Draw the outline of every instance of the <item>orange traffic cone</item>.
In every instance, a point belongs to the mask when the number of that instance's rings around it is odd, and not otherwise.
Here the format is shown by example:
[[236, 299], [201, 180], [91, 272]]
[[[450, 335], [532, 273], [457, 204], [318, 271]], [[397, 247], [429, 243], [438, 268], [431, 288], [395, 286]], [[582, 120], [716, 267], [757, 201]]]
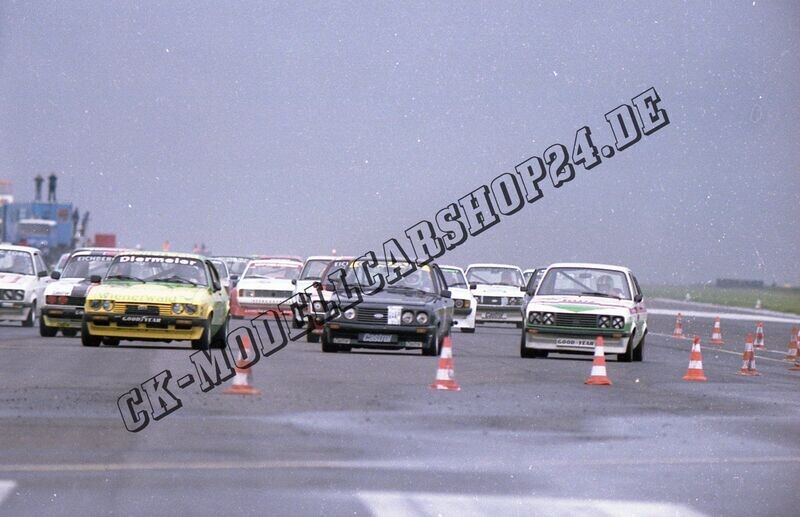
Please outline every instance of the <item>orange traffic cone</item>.
[[716, 345], [723, 345], [724, 343], [721, 331], [720, 318], [716, 316], [715, 320], [710, 343]]
[[590, 376], [584, 383], [588, 385], [613, 385], [607, 375], [606, 368], [606, 363], [604, 353], [604, 339], [602, 336], [598, 336], [595, 341], [594, 356]]
[[685, 337], [683, 331], [682, 318], [682, 314], [678, 312], [676, 319], [673, 335], [674, 338], [684, 339]]
[[798, 338], [798, 342], [797, 347], [798, 345], [797, 356], [795, 357], [795, 361], [793, 366], [789, 368], [789, 370], [796, 371], [800, 371], [800, 338]]
[[[223, 391], [223, 394], [246, 395], [258, 395], [262, 392], [251, 385], [252, 374], [247, 362], [243, 357], [240, 350], [239, 357], [235, 363], [235, 376], [231, 385]], [[254, 352], [248, 336], [243, 336], [242, 341], [243, 345], [247, 351], [245, 355], [248, 357]]]
[[700, 343], [700, 339], [698, 336], [694, 336], [693, 341], [688, 369], [686, 374], [683, 378], [683, 380], [690, 381], [707, 381], [703, 371], [701, 350]]
[[800, 336], [800, 330], [796, 326], [792, 330], [792, 334], [790, 340], [785, 360], [790, 361], [794, 361], [798, 356], [798, 336]]
[[764, 338], [763, 325], [762, 321], [757, 323], [756, 334], [754, 344], [754, 349], [765, 349]]
[[454, 368], [452, 352], [451, 338], [448, 335], [443, 341], [441, 353], [439, 359], [437, 372], [435, 381], [430, 386], [431, 389], [454, 391], [460, 391], [460, 386], [454, 381]]
[[742, 367], [738, 373], [741, 375], [754, 376], [762, 375], [756, 370], [755, 362], [754, 341], [752, 333], [748, 333], [746, 340], [745, 349], [743, 356], [743, 363]]

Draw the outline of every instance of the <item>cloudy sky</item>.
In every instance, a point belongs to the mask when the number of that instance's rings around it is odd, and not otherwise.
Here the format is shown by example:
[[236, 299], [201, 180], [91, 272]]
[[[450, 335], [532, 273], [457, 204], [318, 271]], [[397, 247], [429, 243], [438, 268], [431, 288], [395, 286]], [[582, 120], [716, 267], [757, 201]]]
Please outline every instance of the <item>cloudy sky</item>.
[[444, 263], [511, 262], [527, 268], [564, 260], [619, 263], [632, 267], [644, 282], [697, 282], [729, 277], [800, 283], [800, 221], [799, 135], [800, 9], [792, 2], [597, 3], [529, 2], [280, 3], [250, 2], [4, 2], [0, 6], [0, 178], [11, 179], [18, 201], [33, 198], [33, 176], [55, 170], [60, 176], [59, 197], [91, 211], [91, 232], [116, 232], [123, 244], [157, 248], [167, 238], [179, 250], [204, 241], [215, 253], [358, 253], [372, 249], [484, 183], [557, 142], [571, 149], [577, 129], [587, 124], [600, 145], [613, 139], [603, 115], [653, 85], [672, 123], [590, 171], [579, 169], [575, 180], [559, 189], [546, 186], [543, 198], [442, 258]]

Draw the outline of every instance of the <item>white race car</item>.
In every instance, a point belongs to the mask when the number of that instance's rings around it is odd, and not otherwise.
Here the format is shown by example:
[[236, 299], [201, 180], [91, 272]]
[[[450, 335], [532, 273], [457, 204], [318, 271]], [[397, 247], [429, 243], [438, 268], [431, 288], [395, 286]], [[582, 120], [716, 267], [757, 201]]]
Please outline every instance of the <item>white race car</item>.
[[0, 245], [0, 321], [20, 321], [24, 327], [32, 327], [36, 324], [43, 298], [45, 289], [50, 280], [47, 268], [39, 250], [33, 247], [9, 245]]
[[288, 318], [293, 317], [289, 305], [278, 307], [292, 297], [294, 290], [293, 282], [299, 275], [302, 263], [294, 260], [278, 259], [255, 259], [250, 261], [241, 278], [232, 293], [230, 313], [232, 318], [255, 318], [270, 310], [280, 312]]
[[90, 280], [92, 276], [97, 275], [103, 278], [115, 256], [122, 250], [114, 248], [85, 248], [73, 251], [61, 271], [53, 271], [50, 276], [55, 280], [49, 284], [45, 290], [41, 305], [41, 316], [39, 324], [39, 332], [42, 337], [54, 337], [61, 330], [62, 335], [70, 337], [75, 336], [81, 328], [87, 291], [93, 286]]
[[471, 290], [477, 301], [476, 323], [512, 323], [521, 328], [523, 319], [521, 309], [525, 283], [521, 269], [515, 265], [497, 264], [471, 264], [466, 271], [467, 279], [471, 286], [475, 283], [475, 288]]
[[573, 263], [560, 263], [549, 266], [525, 310], [525, 328], [522, 333], [520, 351], [521, 357], [546, 357], [550, 352], [593, 353], [597, 336], [604, 336], [604, 351], [608, 354], [617, 354], [617, 359], [623, 362], [642, 361], [647, 330], [647, 313], [638, 281], [629, 269], [612, 265]]
[[[294, 283], [294, 294], [302, 297], [307, 304], [311, 304], [311, 297], [306, 295], [306, 290], [312, 291], [310, 289], [315, 282], [320, 282], [322, 273], [330, 262], [338, 257], [332, 256], [309, 256], [305, 261], [299, 276]], [[295, 328], [302, 328], [306, 322], [296, 314], [292, 317]], [[311, 311], [305, 311], [310, 313]]]
[[447, 284], [447, 288], [451, 293], [451, 297], [454, 302], [454, 311], [452, 324], [452, 328], [460, 329], [462, 332], [471, 333], [475, 333], [475, 323], [477, 308], [477, 302], [471, 291], [464, 272], [460, 267], [441, 265], [440, 268]]

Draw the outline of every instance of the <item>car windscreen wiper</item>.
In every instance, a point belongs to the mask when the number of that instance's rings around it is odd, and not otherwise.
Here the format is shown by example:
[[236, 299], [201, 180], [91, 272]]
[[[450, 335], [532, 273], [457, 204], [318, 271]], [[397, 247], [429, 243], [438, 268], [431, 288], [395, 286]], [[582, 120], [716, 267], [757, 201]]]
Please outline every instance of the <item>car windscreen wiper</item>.
[[177, 283], [184, 284], [188, 284], [193, 286], [197, 286], [198, 284], [190, 280], [181, 277], [175, 276], [163, 278], [155, 278], [150, 281], [157, 282]]
[[586, 291], [579, 294], [582, 296], [590, 296], [603, 297], [619, 299], [621, 298], [618, 296], [613, 295], [605, 293], [594, 291]]
[[426, 295], [431, 293], [422, 289], [406, 286], [400, 286], [388, 285], [384, 288], [388, 290], [390, 289], [410, 291]]
[[106, 280], [114, 280], [133, 281], [137, 281], [142, 283], [146, 283], [146, 281], [140, 278], [126, 275], [111, 275], [106, 277]]

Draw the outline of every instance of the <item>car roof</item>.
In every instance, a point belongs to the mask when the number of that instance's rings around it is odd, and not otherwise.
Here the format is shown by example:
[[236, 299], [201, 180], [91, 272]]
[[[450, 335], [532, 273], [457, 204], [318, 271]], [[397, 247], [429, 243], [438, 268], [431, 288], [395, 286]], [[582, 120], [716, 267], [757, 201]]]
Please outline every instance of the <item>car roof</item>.
[[629, 268], [623, 266], [595, 263], [569, 263], [566, 262], [562, 263], [555, 263], [550, 265], [547, 269], [559, 267], [560, 268], [576, 268], [599, 269], [603, 269], [631, 273]]
[[81, 254], [87, 254], [100, 253], [105, 254], [110, 253], [117, 254], [128, 251], [130, 250], [123, 248], [92, 247], [85, 247], [83, 248], [79, 248], [70, 253], [70, 256]]
[[19, 251], [33, 253], [39, 253], [40, 251], [38, 248], [26, 246], [14, 245], [8, 245], [4, 244], [0, 245], [0, 249], [15, 251]]
[[442, 264], [439, 265], [440, 269], [451, 269], [460, 271], [463, 275], [464, 272], [464, 268], [463, 270], [461, 267], [449, 265], [441, 265]]
[[476, 263], [468, 265], [467, 269], [478, 267], [485, 267], [508, 268], [512, 268], [521, 271], [521, 270], [518, 266], [510, 264], [486, 263]]
[[305, 259], [304, 263], [306, 263], [310, 261], [319, 261], [324, 260], [328, 261], [335, 260], [343, 257], [329, 256], [309, 256]]
[[172, 257], [192, 259], [203, 261], [206, 257], [198, 254], [177, 252], [152, 251], [138, 250], [134, 250], [130, 251], [122, 251], [117, 255], [136, 256], [147, 256], [168, 257]]
[[252, 259], [250, 265], [250, 266], [259, 265], [271, 265], [282, 266], [301, 267], [303, 264], [295, 260], [290, 259], [276, 258], [271, 259]]

